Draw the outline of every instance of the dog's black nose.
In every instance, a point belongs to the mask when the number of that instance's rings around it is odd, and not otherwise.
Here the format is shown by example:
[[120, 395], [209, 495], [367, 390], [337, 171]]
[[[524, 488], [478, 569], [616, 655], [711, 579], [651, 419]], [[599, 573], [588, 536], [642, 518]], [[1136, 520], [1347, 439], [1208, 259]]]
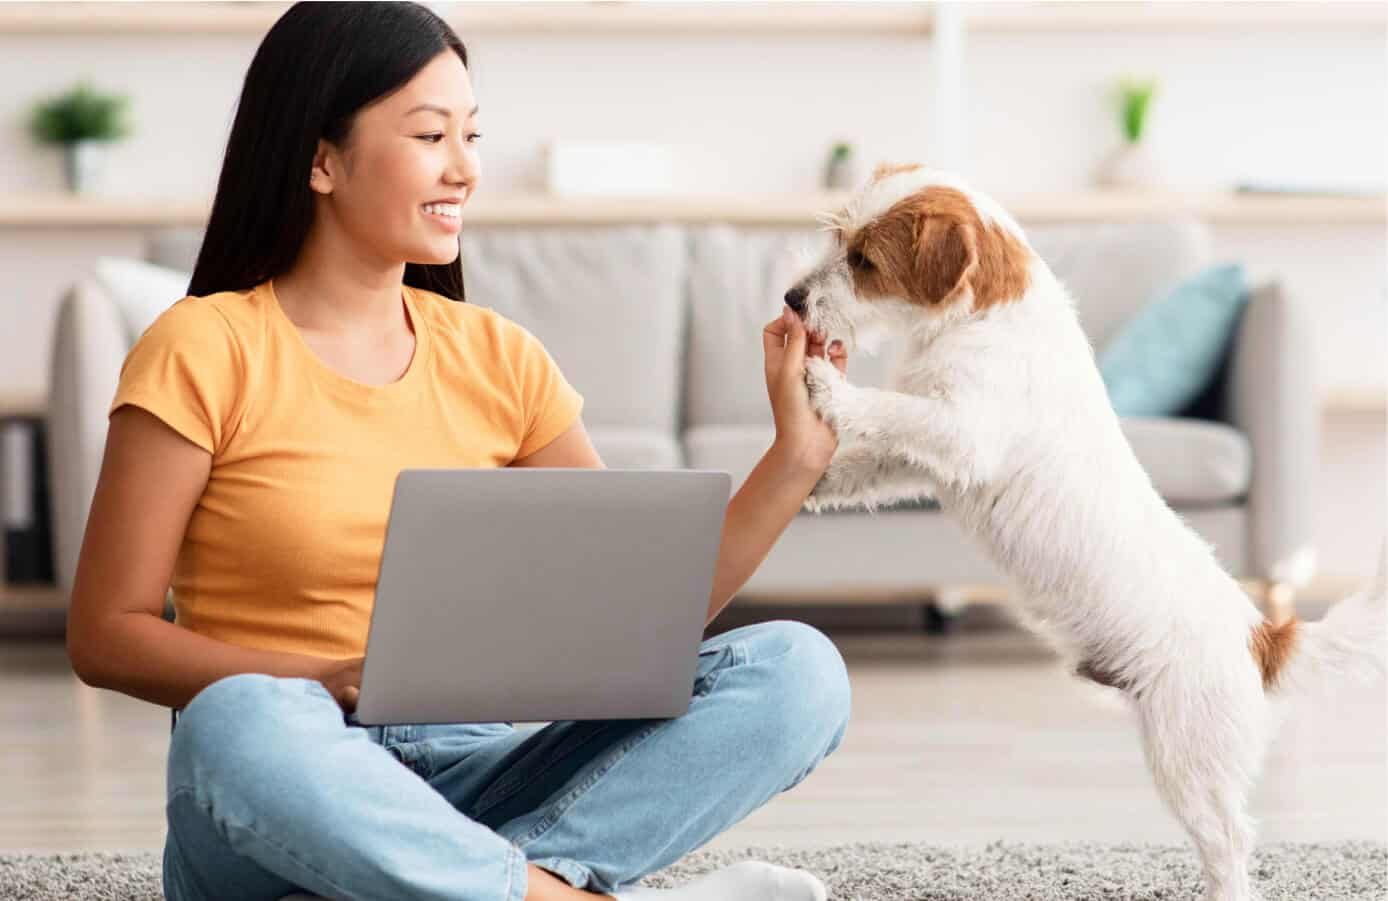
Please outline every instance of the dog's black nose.
[[808, 292], [804, 288], [796, 287], [788, 291], [784, 296], [785, 303], [797, 314], [803, 314], [805, 310], [805, 304]]

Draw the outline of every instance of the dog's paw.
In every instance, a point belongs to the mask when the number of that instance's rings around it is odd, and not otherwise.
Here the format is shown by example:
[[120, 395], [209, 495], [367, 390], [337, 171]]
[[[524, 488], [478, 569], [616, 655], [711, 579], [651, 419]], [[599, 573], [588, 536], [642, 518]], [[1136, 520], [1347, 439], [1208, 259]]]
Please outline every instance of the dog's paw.
[[808, 512], [819, 513], [832, 509], [833, 501], [830, 488], [823, 475], [803, 502], [802, 508]]
[[807, 356], [805, 362], [807, 383], [811, 385], [811, 390], [821, 389], [828, 392], [835, 386], [846, 382], [846, 377], [825, 357]]
[[818, 357], [808, 357], [806, 361], [806, 370], [805, 377], [811, 406], [824, 422], [835, 427], [839, 422], [845, 394], [850, 387], [842, 373], [827, 359]]
[[815, 512], [861, 506], [861, 502], [857, 498], [863, 487], [863, 467], [871, 465], [871, 452], [867, 448], [859, 447], [847, 448], [842, 445], [808, 496], [816, 505]]
[[847, 508], [855, 506], [850, 500], [827, 492], [813, 491], [805, 500], [802, 505], [802, 509], [808, 512], [819, 514]]

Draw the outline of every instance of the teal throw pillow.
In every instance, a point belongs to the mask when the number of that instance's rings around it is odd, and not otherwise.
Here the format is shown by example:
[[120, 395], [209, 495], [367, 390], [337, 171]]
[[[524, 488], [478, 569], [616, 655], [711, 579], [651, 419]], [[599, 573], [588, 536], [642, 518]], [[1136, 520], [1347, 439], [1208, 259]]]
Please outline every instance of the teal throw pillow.
[[1100, 355], [1099, 366], [1114, 409], [1121, 416], [1168, 416], [1180, 413], [1201, 395], [1218, 371], [1248, 298], [1243, 267], [1238, 264], [1215, 265], [1153, 298], [1110, 342]]

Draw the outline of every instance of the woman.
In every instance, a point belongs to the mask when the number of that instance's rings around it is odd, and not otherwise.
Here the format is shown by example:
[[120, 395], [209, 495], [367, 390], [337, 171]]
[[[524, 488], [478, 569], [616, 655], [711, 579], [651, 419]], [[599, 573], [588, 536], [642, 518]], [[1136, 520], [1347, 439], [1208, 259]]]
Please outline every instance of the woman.
[[[580, 421], [582, 401], [532, 334], [490, 310], [463, 302], [457, 215], [479, 183], [477, 113], [463, 44], [442, 20], [418, 4], [296, 4], [265, 36], [246, 77], [210, 219], [188, 293], [143, 334], [124, 364], [74, 587], [67, 648], [82, 681], [181, 710], [170, 741], [164, 883], [168, 898], [277, 898], [300, 889], [337, 898], [575, 899], [592, 897], [800, 901], [824, 896], [814, 876], [753, 861], [669, 891], [623, 888], [704, 843], [807, 775], [843, 738], [850, 694], [842, 661], [824, 636], [798, 623], [768, 623], [731, 631], [701, 645], [691, 710], [675, 720], [556, 723], [530, 734], [504, 724], [361, 727], [353, 714], [376, 574], [395, 474], [408, 467], [603, 466]], [[810, 409], [802, 377], [806, 353], [826, 353], [789, 314], [765, 328], [766, 376], [777, 438], [727, 510], [708, 617], [718, 613], [761, 562], [826, 467], [837, 439]], [[166, 586], [173, 583], [177, 624], [161, 618]]]

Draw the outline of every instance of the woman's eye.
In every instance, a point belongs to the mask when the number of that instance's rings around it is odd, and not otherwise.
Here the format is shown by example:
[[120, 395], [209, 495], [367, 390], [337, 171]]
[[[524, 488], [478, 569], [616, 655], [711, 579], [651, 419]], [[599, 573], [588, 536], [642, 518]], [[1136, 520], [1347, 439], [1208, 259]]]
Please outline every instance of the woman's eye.
[[[415, 136], [430, 143], [438, 143], [446, 137], [443, 133], [431, 133], [429, 134]], [[481, 133], [471, 133], [466, 136], [467, 143], [474, 143], [482, 137]]]

